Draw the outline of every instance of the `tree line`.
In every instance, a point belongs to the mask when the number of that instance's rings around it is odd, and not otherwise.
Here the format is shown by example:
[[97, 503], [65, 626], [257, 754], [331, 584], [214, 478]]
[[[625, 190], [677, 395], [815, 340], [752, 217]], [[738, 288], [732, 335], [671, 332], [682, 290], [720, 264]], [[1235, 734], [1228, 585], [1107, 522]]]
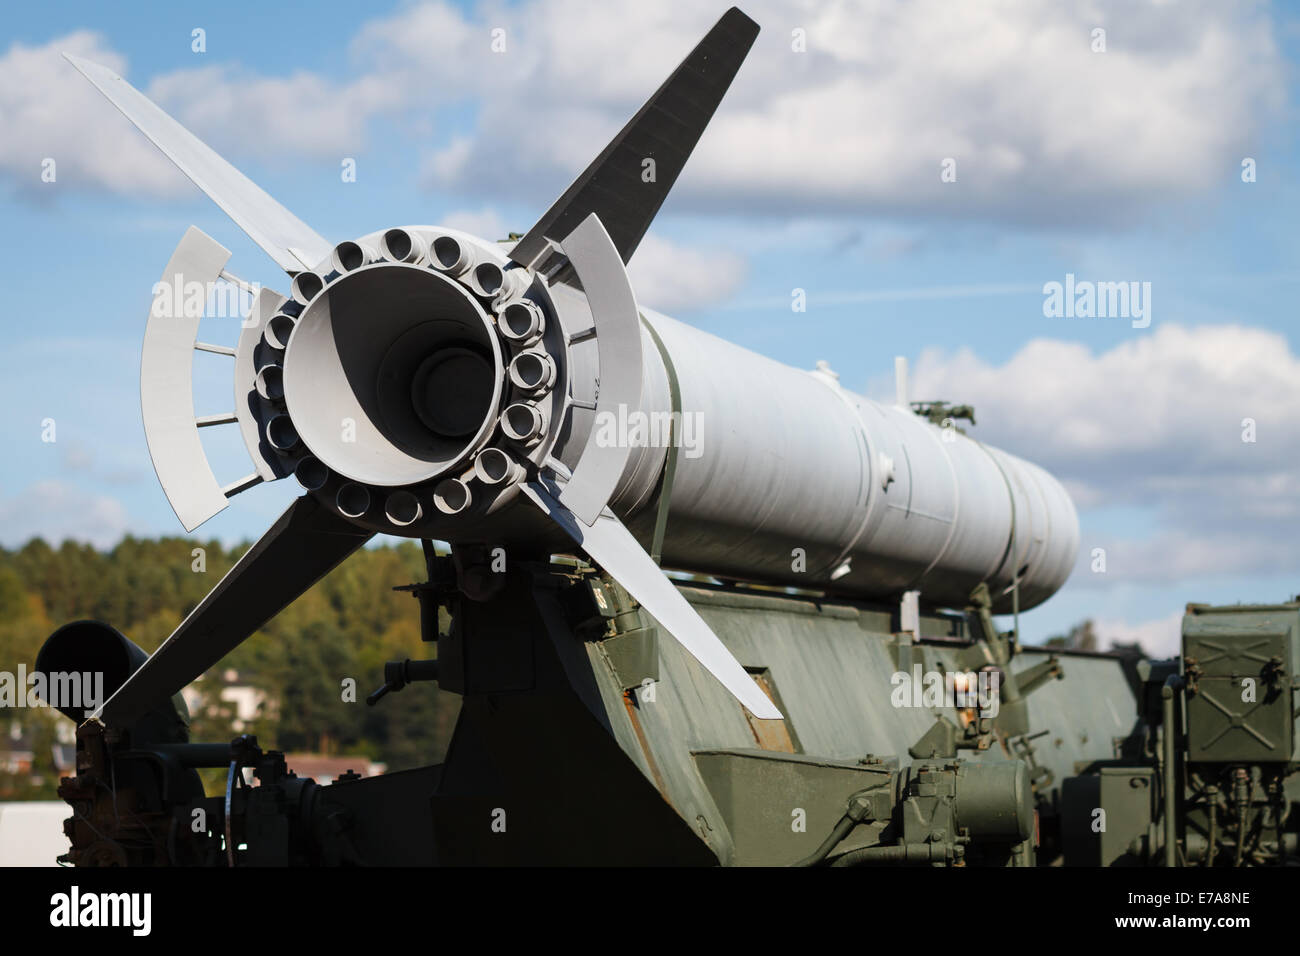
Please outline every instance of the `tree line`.
[[[440, 761], [446, 751], [460, 699], [430, 683], [417, 684], [371, 708], [364, 703], [366, 695], [382, 682], [383, 663], [389, 659], [436, 657], [435, 645], [420, 642], [418, 602], [408, 593], [391, 590], [395, 586], [425, 579], [424, 560], [418, 542], [406, 541], [359, 550], [210, 670], [200, 685], [212, 702], [227, 670], [237, 671], [237, 683], [262, 690], [266, 701], [246, 732], [255, 733], [262, 748], [365, 756], [396, 771]], [[110, 624], [151, 653], [234, 564], [249, 545], [226, 548], [218, 541], [198, 542], [182, 538], [141, 539], [128, 536], [108, 551], [68, 540], [55, 548], [39, 537], [14, 550], [0, 549], [0, 669], [13, 673], [22, 662], [30, 673], [42, 643], [57, 626], [79, 619], [94, 619]], [[58, 782], [49, 750], [55, 740], [54, 721], [66, 720], [50, 709], [13, 708], [4, 713], [0, 733], [34, 743], [36, 784], [0, 770], [0, 799], [52, 797]], [[234, 736], [232, 708], [218, 705], [192, 716], [191, 739], [214, 743]], [[355, 681], [353, 701], [345, 700], [344, 681]]]

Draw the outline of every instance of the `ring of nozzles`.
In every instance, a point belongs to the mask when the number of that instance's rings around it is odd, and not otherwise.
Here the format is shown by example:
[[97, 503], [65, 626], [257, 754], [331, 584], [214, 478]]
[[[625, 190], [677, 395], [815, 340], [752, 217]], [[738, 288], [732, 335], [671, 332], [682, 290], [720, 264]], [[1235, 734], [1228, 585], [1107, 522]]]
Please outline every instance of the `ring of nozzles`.
[[[397, 533], [426, 517], [453, 516], [472, 510], [490, 511], [494, 501], [509, 498], [543, 456], [537, 452], [548, 436], [550, 413], [548, 399], [559, 378], [555, 359], [541, 344], [547, 329], [547, 309], [531, 294], [534, 274], [512, 262], [504, 267], [490, 258], [481, 258], [474, 246], [448, 234], [393, 228], [374, 239], [338, 243], [326, 263], [293, 277], [290, 294], [264, 324], [254, 388], [261, 401], [260, 426], [264, 442], [281, 460], [284, 473], [292, 473], [305, 490], [320, 495], [344, 517], [390, 528]], [[382, 262], [422, 265], [464, 285], [488, 313], [506, 357], [506, 379], [502, 407], [493, 410], [498, 422], [486, 439], [452, 475], [443, 475], [415, 486], [383, 487], [357, 482], [336, 473], [306, 448], [289, 416], [283, 396], [283, 358], [299, 318], [310, 303], [340, 277], [366, 265]]]

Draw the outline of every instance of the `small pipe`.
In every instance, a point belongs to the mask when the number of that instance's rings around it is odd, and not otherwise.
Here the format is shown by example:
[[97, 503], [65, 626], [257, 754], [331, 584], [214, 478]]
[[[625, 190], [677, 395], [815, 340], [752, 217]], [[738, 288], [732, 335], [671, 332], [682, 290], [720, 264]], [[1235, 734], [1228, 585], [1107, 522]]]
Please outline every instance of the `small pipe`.
[[1239, 766], [1234, 772], [1233, 800], [1237, 811], [1236, 844], [1234, 866], [1241, 867], [1244, 859], [1247, 836], [1247, 821], [1251, 800], [1251, 789], [1247, 771]]
[[[1186, 834], [1185, 851], [1185, 858], [1187, 862], [1203, 863], [1207, 856], [1207, 840], [1194, 830]], [[1286, 856], [1296, 855], [1298, 834], [1286, 832], [1281, 847], [1281, 852]], [[1275, 844], [1264, 844], [1263, 849], [1270, 853], [1279, 849]]]
[[271, 348], [278, 350], [286, 349], [291, 335], [297, 323], [295, 318], [282, 312], [273, 315], [267, 324], [263, 334], [263, 338]]
[[473, 252], [453, 237], [444, 235], [435, 238], [429, 252], [430, 263], [435, 269], [455, 277], [459, 277], [469, 270], [474, 263]]
[[270, 364], [259, 369], [255, 378], [255, 387], [259, 395], [270, 401], [280, 401], [284, 395], [282, 366]]
[[268, 443], [275, 449], [282, 453], [288, 453], [300, 443], [300, 437], [289, 415], [285, 414], [278, 414], [271, 417], [267, 422], [265, 430]]
[[1163, 754], [1165, 854], [1165, 866], [1178, 867], [1177, 824], [1175, 813], [1177, 803], [1175, 791], [1177, 780], [1175, 764], [1177, 748], [1174, 724], [1175, 716], [1175, 695], [1183, 686], [1182, 678], [1176, 674], [1170, 674], [1162, 688]]
[[493, 299], [501, 292], [506, 283], [505, 274], [501, 267], [496, 263], [491, 261], [487, 261], [476, 264], [468, 275], [468, 283], [475, 294], [483, 298]]
[[517, 266], [503, 270], [501, 284], [494, 298], [494, 306], [499, 307], [506, 302], [523, 293], [528, 287], [530, 281], [526, 270]]
[[902, 864], [924, 864], [947, 863], [952, 860], [952, 846], [944, 843], [906, 843], [895, 845], [864, 847], [849, 851], [836, 858], [829, 864], [833, 867], [844, 867], [885, 863]]
[[343, 515], [352, 518], [360, 517], [368, 511], [371, 503], [369, 490], [365, 486], [355, 483], [347, 483], [338, 489], [336, 497], [336, 506]]
[[448, 478], [438, 483], [433, 492], [433, 501], [436, 508], [444, 514], [449, 515], [459, 514], [468, 508], [472, 502], [472, 493], [467, 483], [460, 478]]
[[398, 491], [389, 495], [385, 502], [385, 515], [389, 521], [395, 525], [405, 527], [418, 520], [422, 515], [422, 508], [416, 496], [409, 491]]
[[500, 420], [503, 433], [512, 440], [525, 444], [535, 443], [543, 434], [544, 424], [542, 414], [536, 406], [529, 403], [513, 403], [505, 409]]
[[304, 271], [295, 276], [291, 284], [291, 293], [293, 300], [306, 307], [324, 287], [324, 281], [322, 277], [314, 272]]
[[329, 470], [318, 458], [308, 456], [301, 459], [297, 464], [294, 471], [295, 477], [303, 488], [309, 491], [320, 490], [327, 482], [329, 478]]
[[375, 251], [356, 242], [348, 240], [340, 243], [333, 250], [331, 257], [334, 270], [342, 274], [350, 272], [378, 259], [378, 255]]
[[488, 485], [511, 484], [522, 478], [525, 473], [524, 468], [516, 462], [505, 452], [499, 448], [489, 447], [479, 452], [474, 462], [474, 473], [479, 480]]
[[508, 372], [511, 383], [517, 388], [529, 393], [539, 395], [549, 390], [555, 382], [556, 372], [554, 361], [546, 352], [536, 349], [530, 349], [516, 355], [511, 361]]
[[846, 813], [838, 822], [827, 837], [812, 854], [790, 865], [794, 867], [811, 867], [820, 864], [829, 854], [852, 830], [857, 823]]
[[394, 228], [385, 232], [381, 240], [381, 252], [385, 258], [395, 262], [417, 262], [425, 257], [426, 251], [423, 241], [417, 236], [404, 229]]
[[505, 306], [498, 319], [497, 326], [502, 335], [514, 344], [523, 347], [532, 346], [541, 338], [545, 330], [545, 318], [540, 308], [534, 303], [528, 300], [516, 300]]

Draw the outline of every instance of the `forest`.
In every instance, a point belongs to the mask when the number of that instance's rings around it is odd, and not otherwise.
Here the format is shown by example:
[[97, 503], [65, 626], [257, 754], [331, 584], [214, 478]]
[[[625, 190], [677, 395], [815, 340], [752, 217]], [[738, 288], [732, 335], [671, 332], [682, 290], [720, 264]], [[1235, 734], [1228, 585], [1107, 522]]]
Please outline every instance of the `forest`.
[[[414, 685], [370, 708], [364, 697], [382, 683], [383, 662], [391, 659], [435, 657], [437, 646], [420, 641], [418, 604], [412, 595], [392, 588], [425, 579], [424, 561], [418, 542], [407, 541], [360, 550], [236, 649], [197, 686], [211, 686], [236, 671], [236, 683], [261, 689], [267, 700], [249, 728], [264, 749], [366, 757], [396, 771], [442, 760], [458, 712], [459, 698], [428, 682]], [[151, 653], [236, 561], [248, 545], [233, 548], [176, 537], [149, 540], [127, 537], [107, 552], [69, 540], [55, 548], [37, 537], [16, 550], [0, 549], [0, 670], [13, 673], [22, 662], [30, 673], [41, 644], [57, 626], [87, 617], [109, 623]], [[48, 708], [12, 708], [0, 730], [11, 740], [27, 740], [35, 754], [33, 775], [8, 773], [0, 764], [0, 799], [53, 799], [58, 781], [50, 753], [61, 716]], [[234, 737], [229, 708], [215, 707], [209, 712], [192, 714], [191, 739], [213, 742]], [[355, 680], [355, 695], [342, 693], [347, 679]]]

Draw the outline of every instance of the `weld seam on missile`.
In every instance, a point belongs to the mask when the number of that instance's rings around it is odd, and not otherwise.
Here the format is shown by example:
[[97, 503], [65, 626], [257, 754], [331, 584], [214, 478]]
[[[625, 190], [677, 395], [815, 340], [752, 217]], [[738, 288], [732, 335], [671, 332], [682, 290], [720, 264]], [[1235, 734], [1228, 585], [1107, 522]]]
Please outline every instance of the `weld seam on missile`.
[[[825, 575], [831, 580], [837, 580], [849, 572], [844, 572], [835, 577], [830, 577], [847, 565], [851, 567], [852, 556], [868, 527], [875, 510], [875, 504], [881, 496], [874, 492], [872, 482], [874, 470], [872, 460], [873, 449], [868, 428], [862, 418], [861, 412], [835, 378], [815, 372], [808, 372], [810, 376], [821, 383], [836, 395], [852, 414], [859, 443], [860, 462], [864, 475], [861, 487], [865, 489], [865, 500], [858, 503], [863, 514], [857, 527], [847, 543], [830, 563], [817, 572], [818, 577]], [[955, 522], [948, 528], [950, 538]], [[906, 457], [906, 443], [902, 447]]]
[[662, 554], [679, 450], [677, 442], [673, 440], [675, 423], [681, 420], [682, 405], [680, 385], [674, 364], [666, 347], [658, 333], [642, 314], [638, 313], [641, 323], [647, 330], [659, 353], [665, 368], [669, 388], [670, 402], [669, 437], [664, 466], [658, 482], [655, 524], [651, 544], [650, 556], [656, 565], [661, 564]]

